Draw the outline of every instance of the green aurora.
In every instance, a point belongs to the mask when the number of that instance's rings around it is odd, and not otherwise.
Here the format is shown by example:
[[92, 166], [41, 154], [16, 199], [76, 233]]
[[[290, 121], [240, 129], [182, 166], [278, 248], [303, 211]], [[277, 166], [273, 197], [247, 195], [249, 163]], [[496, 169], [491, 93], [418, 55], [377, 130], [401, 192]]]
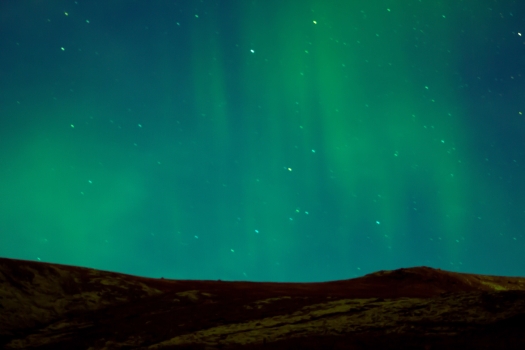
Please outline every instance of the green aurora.
[[147, 276], [172, 278], [293, 281], [316, 281], [349, 278], [382, 269], [424, 265], [457, 271], [511, 275], [524, 275], [525, 229], [525, 125], [524, 110], [525, 38], [521, 36], [525, 6], [487, 1], [373, 1], [200, 1], [171, 2], [111, 1], [58, 1], [52, 4], [18, 2], [0, 5], [2, 61], [0, 188], [0, 256], [72, 264]]

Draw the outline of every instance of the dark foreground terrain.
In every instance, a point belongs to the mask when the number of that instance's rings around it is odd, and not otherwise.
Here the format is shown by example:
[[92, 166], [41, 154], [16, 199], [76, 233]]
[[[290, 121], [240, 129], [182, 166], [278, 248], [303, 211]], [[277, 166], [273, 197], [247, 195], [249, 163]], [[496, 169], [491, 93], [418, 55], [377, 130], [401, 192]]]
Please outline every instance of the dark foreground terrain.
[[70, 266], [0, 258], [0, 348], [13, 349], [309, 349], [525, 349], [525, 278], [514, 278], [455, 273], [423, 267], [378, 272], [356, 279], [319, 283], [262, 283], [152, 279]]

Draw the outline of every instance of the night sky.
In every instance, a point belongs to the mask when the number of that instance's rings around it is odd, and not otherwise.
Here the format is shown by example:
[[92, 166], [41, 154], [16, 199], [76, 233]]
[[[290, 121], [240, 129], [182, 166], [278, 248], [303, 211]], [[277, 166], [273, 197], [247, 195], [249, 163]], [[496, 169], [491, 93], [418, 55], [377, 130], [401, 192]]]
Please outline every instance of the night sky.
[[351, 278], [375, 271], [422, 265], [454, 271], [487, 274], [525, 276], [525, 2], [505, 0], [373, 0], [175, 0], [171, 1], [113, 0], [0, 1], [0, 256], [88, 267], [150, 277], [266, 281], [322, 281]]

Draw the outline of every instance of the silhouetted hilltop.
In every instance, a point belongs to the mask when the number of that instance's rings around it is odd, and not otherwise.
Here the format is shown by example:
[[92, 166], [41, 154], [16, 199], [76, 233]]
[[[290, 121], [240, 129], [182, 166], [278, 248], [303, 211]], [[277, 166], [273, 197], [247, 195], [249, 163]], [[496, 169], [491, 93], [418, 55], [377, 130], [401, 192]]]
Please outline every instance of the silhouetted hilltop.
[[378, 272], [354, 279], [316, 283], [267, 283], [153, 279], [71, 266], [0, 258], [0, 347], [11, 349], [200, 349], [260, 348], [283, 349], [301, 348], [310, 349], [525, 349], [525, 278], [491, 276], [457, 273], [425, 267], [420, 267]]

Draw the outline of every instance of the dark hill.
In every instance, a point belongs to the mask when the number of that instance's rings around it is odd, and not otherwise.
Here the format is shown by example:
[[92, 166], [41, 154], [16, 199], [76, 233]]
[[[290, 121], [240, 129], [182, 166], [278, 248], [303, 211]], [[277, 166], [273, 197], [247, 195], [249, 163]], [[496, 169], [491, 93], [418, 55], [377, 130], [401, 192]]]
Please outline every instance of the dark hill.
[[301, 349], [525, 349], [525, 278], [491, 276], [456, 273], [424, 267], [382, 271], [353, 279], [319, 283], [264, 283], [153, 279], [70, 266], [0, 258], [0, 348], [15, 349]]

